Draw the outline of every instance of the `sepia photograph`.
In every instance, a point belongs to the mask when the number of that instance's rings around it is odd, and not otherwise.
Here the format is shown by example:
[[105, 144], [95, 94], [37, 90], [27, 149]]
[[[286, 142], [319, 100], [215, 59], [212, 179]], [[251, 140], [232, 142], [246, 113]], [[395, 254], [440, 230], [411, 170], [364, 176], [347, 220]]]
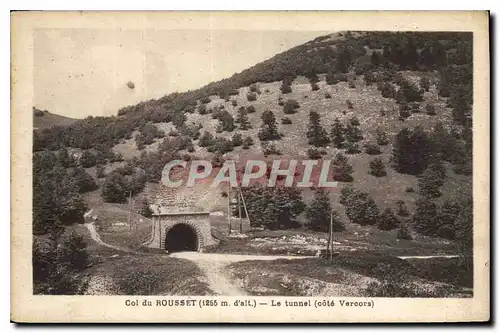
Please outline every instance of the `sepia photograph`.
[[[474, 30], [437, 29], [358, 29], [351, 22], [350, 29], [308, 29], [305, 17], [301, 26], [292, 30], [238, 27], [166, 29], [148, 23], [140, 27], [98, 26], [34, 27], [31, 31], [31, 99], [23, 100], [23, 131], [29, 156], [22, 166], [32, 193], [22, 206], [31, 235], [24, 234], [31, 241], [29, 271], [31, 285], [22, 285], [33, 297], [44, 296], [161, 296], [152, 303], [172, 305], [203, 296], [218, 306], [238, 307], [263, 297], [273, 297], [270, 306], [284, 296], [283, 305], [301, 311], [318, 297], [339, 307], [374, 307], [378, 299], [477, 299], [478, 273], [476, 251], [489, 252], [488, 213], [489, 169], [478, 184], [476, 174], [485, 172], [490, 155], [478, 156], [478, 134], [488, 146], [489, 98], [480, 110], [474, 90], [489, 87], [475, 76], [478, 47], [488, 53], [487, 44], [478, 45]], [[222, 21], [226, 16], [197, 13], [192, 19]], [[489, 64], [481, 64], [481, 71], [489, 78]], [[476, 17], [487, 29], [487, 15]], [[134, 297], [119, 302], [134, 307]], [[220, 296], [240, 297], [223, 302]], [[169, 19], [168, 13], [157, 13], [159, 18]], [[482, 211], [476, 206], [482, 193]], [[484, 228], [476, 235], [479, 222]]]

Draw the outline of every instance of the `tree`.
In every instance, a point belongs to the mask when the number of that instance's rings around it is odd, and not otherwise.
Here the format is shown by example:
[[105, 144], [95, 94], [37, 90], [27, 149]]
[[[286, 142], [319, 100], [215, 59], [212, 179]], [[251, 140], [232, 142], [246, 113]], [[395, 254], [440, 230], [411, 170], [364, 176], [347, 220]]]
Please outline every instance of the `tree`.
[[393, 212], [390, 208], [386, 208], [378, 220], [377, 225], [378, 229], [383, 230], [392, 230], [396, 228], [397, 228], [400, 223], [400, 222], [396, 217]]
[[218, 118], [222, 131], [232, 132], [236, 127], [234, 124], [234, 120], [231, 114], [226, 110], [225, 110], [220, 113], [220, 114]]
[[106, 178], [103, 185], [101, 195], [105, 202], [118, 203], [126, 203], [129, 193], [129, 187], [127, 182], [123, 175], [117, 172], [111, 172]]
[[347, 125], [345, 132], [345, 136], [347, 141], [354, 142], [362, 141], [363, 137], [360, 127], [359, 129], [359, 122], [357, 122], [357, 119], [353, 118]]
[[82, 167], [78, 167], [73, 169], [68, 173], [66, 181], [77, 187], [79, 193], [83, 193], [95, 190], [98, 186], [92, 176], [90, 176]]
[[292, 92], [291, 85], [292, 79], [289, 77], [285, 77], [282, 82], [282, 84], [280, 87], [280, 91], [284, 94], [286, 94]]
[[147, 218], [151, 218], [153, 213], [153, 212], [150, 207], [149, 203], [147, 199], [144, 199], [141, 204], [140, 211], [139, 209], [139, 214]]
[[369, 166], [370, 170], [369, 173], [377, 177], [382, 177], [387, 175], [387, 173], [385, 169], [385, 167], [381, 158], [376, 158], [371, 161], [370, 160]]
[[248, 137], [245, 137], [243, 141], [243, 145], [242, 148], [244, 149], [248, 149], [254, 144], [253, 140], [250, 136], [246, 136]]
[[417, 127], [412, 131], [406, 128], [404, 128], [396, 135], [393, 152], [393, 160], [395, 163], [395, 167], [398, 172], [415, 175], [422, 173], [426, 168], [429, 162], [429, 158], [433, 150], [433, 146], [426, 133], [421, 128]]
[[309, 126], [308, 130], [306, 134], [308, 139], [309, 144], [311, 144], [317, 147], [323, 147], [327, 145], [329, 141], [326, 132], [322, 126], [320, 122], [320, 117], [317, 112], [311, 111], [309, 115]]
[[239, 133], [235, 133], [232, 138], [232, 145], [235, 147], [241, 146], [243, 143], [243, 138], [241, 134]]
[[106, 175], [104, 166], [103, 166], [99, 164], [99, 165], [96, 166], [96, 177], [99, 178], [104, 178]]
[[353, 187], [349, 186], [343, 186], [340, 193], [339, 203], [346, 206], [351, 196], [356, 193], [356, 191]]
[[258, 136], [261, 141], [265, 141], [276, 140], [280, 139], [280, 135], [277, 128], [276, 119], [272, 111], [267, 110], [263, 112], [261, 117], [262, 121], [262, 125], [260, 130]]
[[398, 230], [397, 239], [407, 240], [411, 240], [413, 239], [410, 231], [408, 227], [405, 223], [401, 223], [399, 228]]
[[407, 207], [404, 201], [403, 200], [399, 200], [396, 202], [397, 210], [397, 215], [404, 217], [409, 216], [409, 212]]
[[239, 125], [239, 128], [242, 130], [247, 130], [252, 128], [251, 124], [248, 117], [247, 112], [245, 108], [240, 108], [238, 111], [238, 115], [236, 121]]
[[51, 233], [48, 239], [41, 241], [36, 237], [33, 242], [33, 253], [32, 257], [33, 271], [33, 293], [37, 295], [80, 295], [84, 294], [88, 287], [90, 278], [82, 273], [88, 264], [88, 255], [86, 249], [86, 244], [81, 236], [77, 235], [73, 232], [68, 234], [64, 233], [64, 229], [58, 229]]
[[307, 227], [310, 229], [315, 231], [328, 232], [329, 230], [331, 214], [333, 215], [333, 227], [332, 229], [334, 232], [343, 231], [345, 228], [341, 221], [338, 213], [332, 210], [330, 200], [324, 188], [315, 188], [314, 199], [306, 209], [306, 217], [308, 222]]
[[62, 166], [66, 168], [73, 167], [76, 165], [76, 161], [75, 160], [68, 152], [67, 148], [63, 147], [64, 148], [59, 149], [57, 156], [58, 161], [60, 164]]
[[434, 160], [419, 177], [418, 181], [419, 189], [419, 193], [421, 196], [438, 197], [441, 195], [440, 188], [444, 183], [446, 175], [446, 171], [441, 161], [436, 157]]
[[356, 223], [362, 225], [373, 225], [377, 223], [379, 216], [379, 210], [375, 202], [367, 193], [361, 192], [354, 192], [347, 201], [346, 210], [346, 214], [349, 219], [352, 223]]
[[206, 147], [210, 146], [214, 144], [214, 138], [212, 134], [210, 132], [206, 131], [205, 131], [199, 139], [199, 141], [198, 143], [200, 147]]
[[426, 235], [435, 235], [438, 227], [437, 214], [437, 207], [435, 203], [431, 201], [431, 199], [427, 197], [420, 197], [416, 203], [416, 209], [413, 215], [413, 221], [415, 230], [420, 233]]
[[379, 128], [376, 132], [376, 140], [378, 145], [383, 146], [387, 145], [389, 142], [389, 140], [386, 132]]
[[381, 154], [381, 151], [378, 145], [371, 143], [365, 145], [365, 152], [370, 155], [377, 155]]
[[348, 163], [348, 161], [347, 157], [346, 157], [340, 153], [338, 153], [335, 158], [334, 161], [334, 173], [333, 178], [335, 181], [348, 182], [354, 181], [352, 176], [353, 170], [352, 166]]
[[343, 144], [345, 140], [344, 135], [345, 130], [344, 127], [338, 118], [336, 118], [332, 126], [331, 131], [331, 139], [334, 144], [336, 148], [342, 148]]
[[80, 165], [85, 168], [89, 168], [95, 166], [97, 162], [95, 154], [88, 150], [85, 150], [82, 154], [79, 161], [80, 161]]
[[290, 99], [286, 101], [283, 108], [285, 114], [292, 114], [296, 113], [296, 108], [297, 110], [300, 106], [297, 101], [293, 99]]

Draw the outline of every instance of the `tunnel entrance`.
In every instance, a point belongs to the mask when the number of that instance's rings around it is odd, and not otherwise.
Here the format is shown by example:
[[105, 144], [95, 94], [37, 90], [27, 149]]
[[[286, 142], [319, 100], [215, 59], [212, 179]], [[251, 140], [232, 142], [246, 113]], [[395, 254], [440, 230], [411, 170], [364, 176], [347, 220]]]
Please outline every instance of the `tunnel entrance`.
[[165, 242], [165, 248], [169, 253], [185, 251], [198, 251], [198, 238], [195, 230], [190, 226], [181, 223], [174, 226], [167, 232]]

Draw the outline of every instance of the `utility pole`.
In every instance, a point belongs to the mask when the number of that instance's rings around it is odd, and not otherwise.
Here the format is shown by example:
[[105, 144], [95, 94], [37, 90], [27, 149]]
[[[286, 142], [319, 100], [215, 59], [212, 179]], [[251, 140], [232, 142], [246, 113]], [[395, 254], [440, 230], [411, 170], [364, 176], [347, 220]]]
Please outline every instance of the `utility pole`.
[[237, 201], [238, 205], [239, 223], [240, 234], [244, 233], [243, 232], [242, 218], [241, 205], [241, 190], [238, 186], [238, 199]]
[[129, 201], [129, 212], [128, 217], [129, 231], [132, 232], [131, 217], [132, 200], [132, 193], [130, 190]]
[[231, 190], [231, 185], [229, 182], [228, 187], [228, 222], [228, 233], [230, 236], [231, 232], [231, 194], [230, 196]]
[[330, 218], [329, 236], [330, 254], [330, 260], [334, 259], [333, 258], [333, 211], [331, 211]]
[[331, 221], [329, 226], [328, 233], [328, 239], [326, 252], [325, 257], [326, 258], [328, 259], [330, 255], [331, 236]]

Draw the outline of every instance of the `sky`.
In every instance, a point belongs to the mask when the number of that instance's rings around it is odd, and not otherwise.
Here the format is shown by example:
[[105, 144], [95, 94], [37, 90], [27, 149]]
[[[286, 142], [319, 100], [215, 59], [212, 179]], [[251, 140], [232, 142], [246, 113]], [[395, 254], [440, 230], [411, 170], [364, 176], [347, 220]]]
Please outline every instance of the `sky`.
[[[210, 82], [219, 80], [230, 76], [290, 48], [301, 44], [328, 33], [319, 31], [277, 31], [211, 30], [161, 30], [149, 29], [145, 30], [99, 29], [37, 29], [34, 33], [34, 106], [40, 109], [75, 118], [83, 118], [90, 115], [97, 116], [106, 116], [116, 114], [121, 107], [153, 98], [158, 98], [175, 91], [181, 92], [201, 87]], [[135, 89], [131, 89], [127, 86], [127, 82], [134, 82]]]

